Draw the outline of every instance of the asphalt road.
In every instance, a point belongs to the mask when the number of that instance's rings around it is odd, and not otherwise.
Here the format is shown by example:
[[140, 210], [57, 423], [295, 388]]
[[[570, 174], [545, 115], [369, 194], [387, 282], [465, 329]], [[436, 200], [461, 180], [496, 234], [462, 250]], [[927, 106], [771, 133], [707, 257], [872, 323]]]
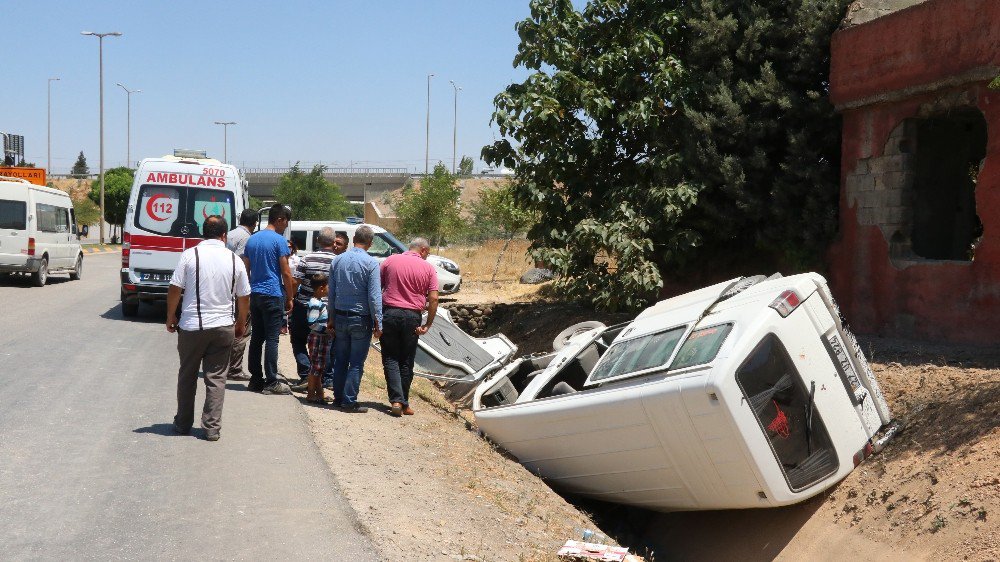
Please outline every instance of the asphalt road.
[[87, 255], [82, 281], [68, 281], [65, 276], [53, 276], [45, 288], [30, 287], [27, 281], [0, 280], [0, 548], [0, 560], [41, 559], [292, 559], [373, 560], [378, 559], [311, 438], [300, 403], [290, 396], [265, 396], [245, 391], [243, 383], [228, 385], [220, 442], [205, 442], [197, 425], [204, 393], [200, 384], [195, 430], [190, 437], [172, 434], [177, 366], [176, 338], [163, 328], [165, 306], [142, 306], [138, 320], [123, 320], [118, 303], [118, 254]]

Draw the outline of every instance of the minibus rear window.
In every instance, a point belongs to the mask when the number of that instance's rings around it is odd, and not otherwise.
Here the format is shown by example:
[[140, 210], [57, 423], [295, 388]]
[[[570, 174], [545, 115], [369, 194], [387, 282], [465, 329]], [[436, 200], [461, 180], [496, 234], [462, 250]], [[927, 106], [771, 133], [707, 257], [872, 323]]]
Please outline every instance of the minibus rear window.
[[0, 229], [26, 230], [27, 204], [23, 201], [4, 200], [0, 199]]
[[220, 215], [225, 219], [230, 230], [233, 226], [233, 218], [235, 214], [234, 197], [231, 192], [218, 190], [175, 186], [143, 185], [140, 189], [134, 221], [134, 225], [140, 229], [162, 235], [192, 238], [200, 238], [204, 221], [209, 215]]
[[816, 389], [814, 380], [807, 387], [777, 336], [770, 334], [765, 337], [737, 370], [736, 380], [746, 400], [740, 402], [751, 407], [791, 491], [798, 492], [821, 481], [837, 471], [839, 465], [837, 455], [822, 418], [814, 403]]

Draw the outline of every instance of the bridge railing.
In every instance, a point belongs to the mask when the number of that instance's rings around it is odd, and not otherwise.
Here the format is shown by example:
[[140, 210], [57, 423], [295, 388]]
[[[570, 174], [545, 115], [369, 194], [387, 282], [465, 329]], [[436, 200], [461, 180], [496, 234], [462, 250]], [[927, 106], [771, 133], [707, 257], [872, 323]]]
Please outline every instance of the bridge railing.
[[[394, 168], [387, 167], [383, 168], [326, 168], [323, 175], [332, 176], [381, 177], [388, 177], [409, 176], [409, 172], [407, 168]], [[291, 168], [246, 168], [242, 170], [246, 176], [256, 175], [259, 176], [283, 176], [289, 172]], [[303, 172], [308, 173], [309, 170], [303, 168]]]

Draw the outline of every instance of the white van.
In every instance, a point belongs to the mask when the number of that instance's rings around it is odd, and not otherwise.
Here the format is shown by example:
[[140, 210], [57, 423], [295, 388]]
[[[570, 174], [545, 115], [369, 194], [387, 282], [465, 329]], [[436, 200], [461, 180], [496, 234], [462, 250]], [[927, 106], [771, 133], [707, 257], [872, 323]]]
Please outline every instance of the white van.
[[[317, 249], [316, 238], [320, 230], [325, 227], [331, 227], [334, 231], [345, 233], [350, 241], [358, 227], [364, 223], [353, 223], [334, 221], [295, 221], [294, 216], [290, 227], [291, 235], [291, 241], [296, 245], [302, 256]], [[462, 282], [459, 266], [453, 261], [444, 257], [431, 254], [426, 260], [436, 267], [439, 284], [439, 295], [446, 295], [458, 293]], [[401, 242], [385, 229], [375, 225], [365, 224], [374, 230], [375, 237], [368, 253], [381, 261], [393, 254], [407, 252], [407, 246]]]
[[137, 315], [140, 301], [165, 300], [171, 277], [182, 251], [201, 242], [202, 225], [208, 216], [221, 215], [232, 228], [249, 202], [247, 184], [241, 172], [234, 166], [206, 157], [204, 152], [175, 150], [174, 155], [141, 160], [137, 169], [128, 204], [123, 232], [121, 276], [121, 298], [123, 315], [129, 317]]
[[82, 274], [83, 254], [76, 236], [77, 229], [72, 201], [67, 193], [59, 190], [32, 184], [23, 179], [0, 176], [0, 273], [29, 273], [35, 286], [44, 286], [50, 273], [68, 273], [71, 279], [78, 280]]
[[425, 377], [451, 382], [453, 396], [471, 390], [471, 407], [480, 430], [554, 487], [597, 499], [664, 511], [760, 508], [788, 505], [808, 499], [835, 485], [871, 454], [878, 452], [900, 429], [858, 343], [844, 323], [824, 277], [814, 273], [789, 276], [759, 276], [736, 279], [661, 301], [645, 310], [630, 322], [613, 326], [594, 323], [571, 327], [557, 338], [552, 353], [517, 357], [516, 347], [501, 334], [481, 339], [465, 335], [442, 310], [428, 333], [420, 338], [414, 370]]

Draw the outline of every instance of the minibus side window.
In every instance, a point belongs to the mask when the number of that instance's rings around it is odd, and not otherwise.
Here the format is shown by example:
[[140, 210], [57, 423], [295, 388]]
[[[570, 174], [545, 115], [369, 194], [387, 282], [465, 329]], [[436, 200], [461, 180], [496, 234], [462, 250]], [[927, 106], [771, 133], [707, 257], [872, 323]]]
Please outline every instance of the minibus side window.
[[811, 388], [806, 386], [777, 336], [768, 334], [737, 370], [736, 380], [744, 396], [744, 401], [753, 411], [791, 490], [797, 492], [826, 478], [837, 471], [839, 465], [837, 456], [821, 416], [810, 397]]
[[0, 229], [26, 230], [27, 205], [24, 201], [0, 200]]
[[67, 209], [47, 204], [38, 203], [36, 206], [37, 226], [39, 231], [51, 233], [69, 233], [69, 221]]

